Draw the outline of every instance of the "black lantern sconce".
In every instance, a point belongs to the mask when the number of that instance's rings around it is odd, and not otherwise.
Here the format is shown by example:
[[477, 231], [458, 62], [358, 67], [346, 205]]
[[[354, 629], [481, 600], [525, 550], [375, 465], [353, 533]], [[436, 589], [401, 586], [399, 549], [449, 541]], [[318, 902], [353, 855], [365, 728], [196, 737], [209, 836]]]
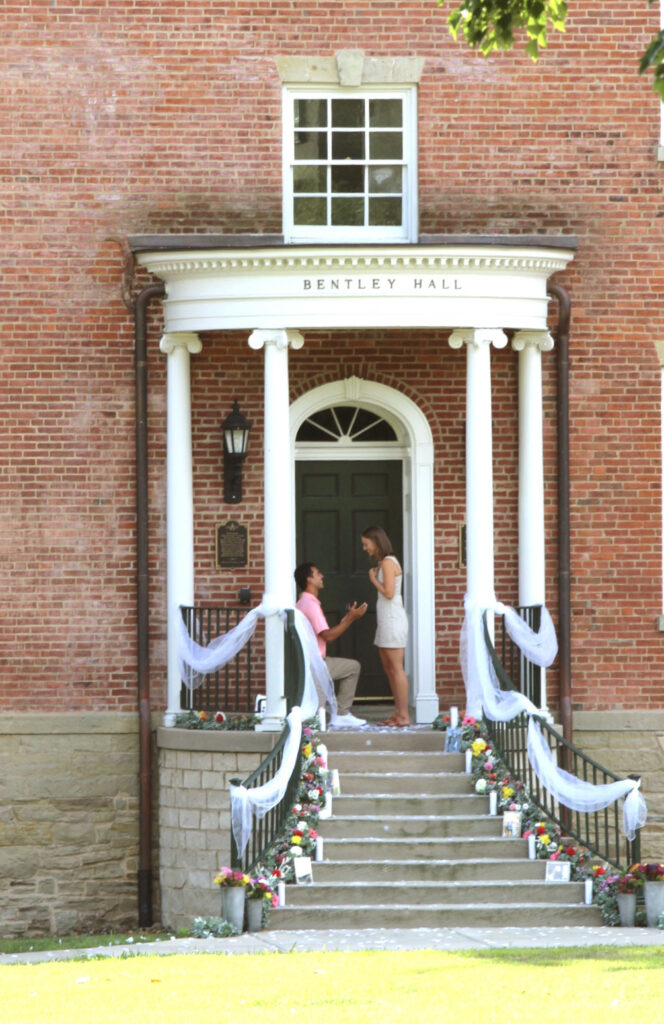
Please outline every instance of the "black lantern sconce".
[[242, 499], [242, 464], [247, 454], [249, 432], [251, 428], [251, 424], [240, 411], [237, 399], [233, 404], [232, 412], [221, 425], [224, 453], [224, 498], [226, 503], [240, 503]]

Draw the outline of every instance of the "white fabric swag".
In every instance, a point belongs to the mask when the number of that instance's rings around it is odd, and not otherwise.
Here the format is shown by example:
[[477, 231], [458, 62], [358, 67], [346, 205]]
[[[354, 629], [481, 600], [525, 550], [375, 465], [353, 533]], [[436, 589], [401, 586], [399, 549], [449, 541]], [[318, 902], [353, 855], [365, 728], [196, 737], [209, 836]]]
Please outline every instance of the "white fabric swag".
[[[232, 828], [239, 855], [243, 854], [251, 835], [252, 815], [261, 820], [283, 797], [295, 765], [301, 742], [302, 722], [317, 715], [319, 707], [328, 707], [331, 726], [336, 721], [337, 707], [333, 682], [319, 652], [316, 637], [310, 622], [299, 610], [295, 609], [295, 625], [303, 651], [305, 666], [305, 684], [302, 705], [293, 708], [287, 718], [289, 729], [279, 769], [275, 776], [262, 786], [248, 789], [241, 785], [230, 787]], [[227, 633], [214, 639], [205, 647], [196, 643], [190, 636], [178, 608], [178, 657], [181, 677], [187, 687], [193, 690], [201, 685], [206, 674], [216, 671], [237, 655], [255, 632], [259, 619], [276, 614], [285, 619], [285, 609], [271, 607], [264, 602], [249, 612], [239, 624]]]
[[461, 634], [460, 653], [467, 698], [467, 714], [477, 718], [484, 716], [493, 721], [509, 721], [524, 711], [529, 716], [527, 749], [531, 766], [540, 782], [560, 803], [574, 811], [591, 813], [605, 808], [623, 796], [623, 830], [628, 840], [634, 840], [637, 830], [646, 823], [647, 808], [640, 790], [640, 780], [626, 779], [607, 784], [596, 785], [579, 779], [555, 764], [551, 750], [536, 719], [541, 713], [526, 696], [516, 691], [501, 691], [484, 638], [483, 611], [504, 615], [506, 628], [511, 638], [529, 660], [542, 667], [552, 664], [557, 652], [557, 642], [551, 617], [546, 608], [542, 608], [541, 624], [539, 632], [533, 631], [514, 609], [499, 603], [485, 609], [466, 597], [464, 626]]

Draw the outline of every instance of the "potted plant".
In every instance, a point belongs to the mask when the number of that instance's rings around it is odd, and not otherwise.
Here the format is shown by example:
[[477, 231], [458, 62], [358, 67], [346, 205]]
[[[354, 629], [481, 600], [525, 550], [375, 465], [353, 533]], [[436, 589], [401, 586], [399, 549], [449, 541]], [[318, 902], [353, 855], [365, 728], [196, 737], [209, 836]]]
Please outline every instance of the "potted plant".
[[246, 892], [251, 882], [250, 876], [223, 866], [213, 881], [221, 887], [222, 899], [222, 918], [236, 927], [239, 933], [243, 932]]
[[621, 925], [627, 927], [634, 926], [635, 921], [637, 892], [643, 886], [643, 878], [636, 865], [620, 872], [615, 881], [615, 896]]
[[251, 879], [246, 888], [247, 904], [247, 915], [248, 931], [253, 932], [262, 930], [265, 912], [270, 907], [278, 905], [278, 898], [272, 883], [264, 876], [259, 876]]
[[643, 881], [645, 900], [647, 923], [648, 927], [657, 927], [659, 915], [664, 914], [664, 864], [654, 863], [641, 863], [629, 868], [631, 872], [639, 874]]

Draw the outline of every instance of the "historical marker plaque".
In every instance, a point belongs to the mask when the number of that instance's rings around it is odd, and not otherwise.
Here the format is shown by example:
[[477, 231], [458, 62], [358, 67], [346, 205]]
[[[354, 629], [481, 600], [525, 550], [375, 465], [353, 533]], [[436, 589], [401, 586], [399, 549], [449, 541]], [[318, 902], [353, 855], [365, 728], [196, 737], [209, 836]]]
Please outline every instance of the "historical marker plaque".
[[248, 561], [248, 528], [240, 522], [234, 521], [229, 521], [216, 527], [216, 564], [218, 568], [246, 568]]

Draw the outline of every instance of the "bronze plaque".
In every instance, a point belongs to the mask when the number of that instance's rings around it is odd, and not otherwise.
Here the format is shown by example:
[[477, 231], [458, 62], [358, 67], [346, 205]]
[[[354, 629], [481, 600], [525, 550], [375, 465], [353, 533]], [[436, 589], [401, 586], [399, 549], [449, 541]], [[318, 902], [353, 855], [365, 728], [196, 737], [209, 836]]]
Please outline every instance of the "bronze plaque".
[[248, 528], [240, 522], [234, 521], [229, 521], [216, 527], [216, 564], [218, 568], [246, 568], [248, 561]]

